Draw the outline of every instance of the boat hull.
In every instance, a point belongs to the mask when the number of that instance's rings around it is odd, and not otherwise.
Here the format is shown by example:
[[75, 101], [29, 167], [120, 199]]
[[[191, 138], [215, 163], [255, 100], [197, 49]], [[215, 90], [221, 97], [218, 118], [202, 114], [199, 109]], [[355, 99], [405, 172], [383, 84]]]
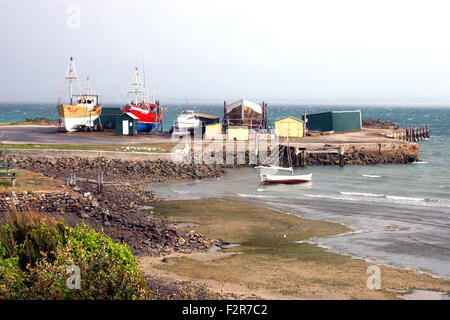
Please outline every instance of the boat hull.
[[138, 132], [149, 132], [154, 130], [158, 127], [159, 123], [140, 122], [139, 122], [138, 120]]
[[[138, 132], [149, 132], [154, 131], [159, 128], [162, 124], [163, 118], [163, 111], [160, 109], [158, 115], [156, 111], [159, 107], [159, 105], [153, 104], [143, 104], [143, 106], [137, 105], [128, 105], [123, 107], [122, 110], [123, 113], [129, 112], [138, 118]], [[154, 108], [156, 110], [150, 110], [150, 108]]]
[[297, 184], [310, 182], [312, 179], [312, 174], [310, 173], [311, 174], [301, 175], [261, 175], [260, 178], [261, 178], [260, 183], [261, 185], [270, 184]]
[[57, 107], [59, 117], [65, 130], [71, 132], [78, 131], [80, 127], [86, 126], [87, 127], [94, 127], [94, 121], [100, 116], [102, 108], [101, 106], [95, 106], [91, 108], [85, 106], [81, 106], [64, 104], [59, 104]]

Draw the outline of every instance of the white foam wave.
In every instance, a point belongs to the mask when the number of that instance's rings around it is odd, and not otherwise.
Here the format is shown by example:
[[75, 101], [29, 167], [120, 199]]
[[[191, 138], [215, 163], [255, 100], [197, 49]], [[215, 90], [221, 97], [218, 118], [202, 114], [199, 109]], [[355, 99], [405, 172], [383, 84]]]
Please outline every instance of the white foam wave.
[[353, 201], [366, 201], [383, 202], [387, 202], [399, 204], [403, 204], [416, 205], [427, 206], [450, 207], [450, 201], [443, 200], [430, 198], [408, 197], [404, 196], [400, 196], [381, 194], [366, 193], [360, 192], [340, 192], [341, 196], [328, 195], [314, 194], [302, 194], [305, 196], [312, 198], [320, 198], [336, 200]]
[[370, 193], [354, 192], [340, 192], [341, 194], [346, 195], [365, 196], [363, 197], [382, 197], [386, 195], [382, 194], [374, 194]]
[[376, 175], [363, 174], [364, 177], [375, 178], [379, 178], [382, 176]]
[[411, 163], [415, 164], [426, 164], [429, 162], [423, 161], [415, 161]]
[[[313, 198], [325, 198], [337, 200], [346, 200], [345, 198], [336, 196], [323, 195], [309, 194], [302, 194], [305, 196]], [[348, 199], [351, 200], [353, 199]]]
[[412, 197], [396, 196], [386, 195], [384, 196], [388, 199], [396, 200], [411, 201], [424, 201], [428, 198], [418, 198]]
[[241, 197], [252, 198], [273, 198], [273, 196], [257, 195], [241, 194], [236, 194]]

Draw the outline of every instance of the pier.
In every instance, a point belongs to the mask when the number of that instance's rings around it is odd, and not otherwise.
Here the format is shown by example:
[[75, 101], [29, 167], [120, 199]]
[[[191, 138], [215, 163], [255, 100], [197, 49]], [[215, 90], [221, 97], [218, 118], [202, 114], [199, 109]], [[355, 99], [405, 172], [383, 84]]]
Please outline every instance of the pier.
[[[2, 126], [0, 132], [4, 145], [18, 145], [2, 149], [1, 154], [5, 156], [10, 155], [32, 156], [44, 158], [68, 158], [73, 157], [119, 159], [137, 161], [173, 161], [172, 155], [176, 147], [179, 155], [185, 144], [179, 142], [175, 142], [168, 136], [138, 136], [118, 138], [112, 134], [102, 133], [92, 133], [88, 135], [75, 133], [70, 135], [54, 133], [55, 127], [47, 126]], [[281, 136], [278, 144], [289, 147], [294, 167], [303, 167], [313, 165], [358, 165], [382, 163], [409, 163], [419, 160], [418, 146], [416, 142], [430, 137], [430, 129], [428, 125], [420, 128], [400, 128], [392, 126], [374, 127], [365, 127], [361, 130], [338, 133], [327, 133], [301, 137], [289, 138], [289, 143]], [[215, 143], [231, 145], [235, 158], [227, 156], [226, 164], [253, 165], [264, 162], [264, 154], [249, 157], [250, 150], [254, 153], [257, 142], [254, 135], [250, 135], [246, 141], [231, 141], [224, 135], [222, 140], [203, 140], [192, 138], [191, 144], [197, 146], [200, 150], [193, 150], [192, 155], [199, 152], [207, 157], [218, 152]], [[166, 152], [123, 152], [121, 146], [131, 146], [142, 144], [156, 144]], [[21, 144], [31, 144], [26, 148], [20, 148]], [[245, 162], [239, 163], [238, 159], [243, 158]], [[47, 143], [45, 149], [41, 143]], [[84, 144], [90, 148], [81, 148]], [[58, 145], [59, 149], [51, 148]], [[264, 139], [262, 135], [257, 140]], [[71, 145], [77, 145], [72, 150]], [[267, 136], [268, 140], [273, 139]]]
[[425, 127], [412, 128], [414, 127], [395, 129], [393, 133], [393, 138], [396, 139], [404, 141], [413, 142], [417, 142], [425, 139], [430, 138], [430, 130], [428, 125], [423, 126]]

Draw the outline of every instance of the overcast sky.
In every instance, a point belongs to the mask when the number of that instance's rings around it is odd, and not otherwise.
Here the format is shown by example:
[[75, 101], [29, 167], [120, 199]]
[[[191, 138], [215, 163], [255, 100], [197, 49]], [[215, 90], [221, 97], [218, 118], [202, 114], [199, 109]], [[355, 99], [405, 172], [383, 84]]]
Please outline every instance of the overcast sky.
[[331, 101], [404, 102], [450, 102], [450, 8], [447, 1], [345, 1], [328, 1], [198, 0], [100, 1], [0, 0], [0, 102], [56, 102], [70, 55], [74, 57], [79, 75], [83, 78], [90, 76], [92, 85], [104, 102], [124, 102], [121, 88], [127, 90], [131, 81], [134, 67], [145, 65], [147, 86], [163, 102], [188, 101], [218, 101], [245, 98], [257, 100], [278, 101], [284, 100], [299, 101], [317, 100]]

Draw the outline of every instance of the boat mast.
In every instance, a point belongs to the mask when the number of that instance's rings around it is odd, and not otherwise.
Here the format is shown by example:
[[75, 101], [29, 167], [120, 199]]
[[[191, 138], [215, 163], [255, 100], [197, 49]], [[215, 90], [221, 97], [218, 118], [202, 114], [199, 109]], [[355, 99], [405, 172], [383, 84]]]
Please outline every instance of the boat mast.
[[83, 94], [88, 95], [92, 95], [92, 90], [90, 84], [90, 77], [87, 77], [85, 84], [84, 90]]
[[148, 98], [146, 93], [144, 89], [143, 90], [144, 87], [140, 79], [139, 74], [138, 68], [137, 67], [135, 68], [135, 72], [134, 79], [132, 85], [132, 89], [127, 93], [130, 94], [134, 94], [135, 98], [135, 102], [137, 105], [139, 98], [139, 94], [142, 94], [142, 98], [143, 102], [148, 102]]
[[57, 104], [60, 104], [63, 95], [67, 79], [69, 83], [70, 105], [72, 105], [73, 89], [73, 80], [76, 80], [79, 88], [80, 90], [81, 88], [76, 70], [74, 65], [73, 58], [74, 57], [70, 57], [68, 68], [67, 68], [64, 80], [60, 90], [60, 94], [59, 95]]

